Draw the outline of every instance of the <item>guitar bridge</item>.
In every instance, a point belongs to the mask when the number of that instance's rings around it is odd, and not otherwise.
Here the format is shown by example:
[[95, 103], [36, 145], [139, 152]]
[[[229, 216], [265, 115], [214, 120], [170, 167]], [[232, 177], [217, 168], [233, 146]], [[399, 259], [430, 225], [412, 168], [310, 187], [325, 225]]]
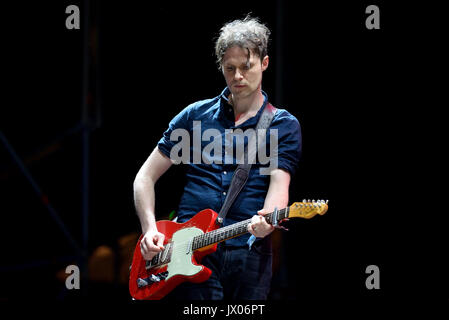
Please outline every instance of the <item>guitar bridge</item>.
[[143, 278], [138, 278], [137, 280], [137, 284], [139, 288], [141, 288], [152, 284], [152, 283], [161, 281], [166, 279], [168, 275], [168, 271], [166, 271], [161, 273], [154, 275], [156, 274], [153, 274], [146, 278], [142, 279]]

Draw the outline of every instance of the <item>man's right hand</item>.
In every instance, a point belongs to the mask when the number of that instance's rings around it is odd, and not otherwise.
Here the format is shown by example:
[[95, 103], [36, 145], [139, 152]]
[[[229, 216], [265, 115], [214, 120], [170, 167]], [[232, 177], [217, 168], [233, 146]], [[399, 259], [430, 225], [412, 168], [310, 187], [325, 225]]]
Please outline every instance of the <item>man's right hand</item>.
[[157, 253], [161, 252], [164, 248], [163, 244], [165, 237], [165, 235], [159, 232], [154, 230], [150, 230], [145, 233], [142, 238], [140, 243], [140, 247], [142, 255], [145, 260], [151, 260]]

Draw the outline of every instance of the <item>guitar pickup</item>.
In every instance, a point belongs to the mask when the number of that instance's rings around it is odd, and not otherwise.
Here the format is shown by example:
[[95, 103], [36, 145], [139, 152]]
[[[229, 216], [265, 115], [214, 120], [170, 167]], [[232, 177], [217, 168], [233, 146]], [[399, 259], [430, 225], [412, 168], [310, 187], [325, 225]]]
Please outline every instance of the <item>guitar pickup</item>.
[[138, 278], [137, 280], [137, 284], [139, 288], [141, 288], [152, 284], [152, 283], [161, 281], [166, 279], [168, 275], [168, 271], [166, 271], [155, 275], [156, 274], [153, 274], [146, 278], [142, 279], [143, 278]]
[[157, 267], [170, 262], [171, 256], [173, 249], [173, 243], [167, 243], [164, 250], [155, 255], [152, 260], [147, 260], [145, 266], [146, 270]]

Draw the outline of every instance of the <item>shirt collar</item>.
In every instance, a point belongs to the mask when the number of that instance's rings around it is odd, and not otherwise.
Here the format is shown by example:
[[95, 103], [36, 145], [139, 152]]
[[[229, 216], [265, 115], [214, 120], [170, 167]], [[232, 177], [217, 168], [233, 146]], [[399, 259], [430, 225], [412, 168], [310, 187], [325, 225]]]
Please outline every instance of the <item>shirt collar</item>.
[[[232, 107], [229, 103], [228, 95], [230, 95], [230, 91], [227, 86], [220, 94], [221, 99], [220, 102], [220, 116], [232, 122], [232, 127], [234, 127], [234, 115]], [[257, 123], [268, 101], [268, 96], [262, 89], [261, 91], [264, 97], [264, 101], [262, 107], [258, 111], [256, 115], [250, 118], [240, 125], [235, 127], [237, 128], [242, 127], [255, 126]]]

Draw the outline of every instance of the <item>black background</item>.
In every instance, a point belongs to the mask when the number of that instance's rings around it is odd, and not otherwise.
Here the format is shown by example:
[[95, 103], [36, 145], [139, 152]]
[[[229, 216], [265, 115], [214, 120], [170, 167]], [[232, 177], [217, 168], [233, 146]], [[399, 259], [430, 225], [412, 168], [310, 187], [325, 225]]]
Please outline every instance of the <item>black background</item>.
[[[88, 253], [102, 244], [116, 249], [118, 237], [140, 230], [133, 204], [132, 183], [137, 172], [160, 138], [168, 123], [182, 108], [195, 101], [216, 96], [226, 85], [215, 63], [214, 41], [222, 24], [252, 12], [273, 31], [269, 50], [270, 64], [264, 75], [263, 87], [273, 104], [288, 110], [300, 120], [303, 137], [303, 154], [298, 172], [292, 180], [290, 202], [306, 199], [329, 199], [329, 210], [326, 215], [289, 223], [290, 231], [282, 235], [281, 269], [276, 270], [271, 300], [333, 300], [392, 301], [402, 298], [430, 297], [442, 288], [443, 269], [427, 243], [421, 240], [428, 231], [413, 203], [420, 195], [417, 180], [423, 175], [415, 162], [426, 148], [425, 131], [426, 105], [430, 104], [422, 86], [431, 61], [427, 55], [432, 51], [437, 29], [431, 18], [439, 7], [400, 3], [344, 1], [272, 2], [253, 1], [158, 3], [138, 1], [116, 2], [96, 1], [89, 7], [94, 28], [90, 35], [89, 112], [90, 116], [89, 193], [90, 204]], [[83, 96], [83, 30], [67, 30], [65, 8], [70, 4], [79, 5], [82, 19], [87, 6], [79, 1], [40, 2], [5, 4], [2, 24], [4, 74], [1, 113], [1, 130], [78, 243], [82, 242], [82, 135], [80, 130]], [[83, 289], [67, 292], [54, 274], [73, 262], [75, 252], [11, 157], [7, 147], [0, 145], [2, 273], [1, 301], [37, 297], [47, 300], [69, 299], [111, 299], [121, 301], [129, 299], [126, 286], [83, 283]], [[160, 219], [175, 209], [183, 188], [182, 167], [173, 167], [157, 184], [157, 212]], [[365, 8], [370, 4], [378, 4], [381, 14], [381, 30], [367, 30]], [[373, 264], [380, 268], [380, 290], [366, 290], [366, 267]]]

